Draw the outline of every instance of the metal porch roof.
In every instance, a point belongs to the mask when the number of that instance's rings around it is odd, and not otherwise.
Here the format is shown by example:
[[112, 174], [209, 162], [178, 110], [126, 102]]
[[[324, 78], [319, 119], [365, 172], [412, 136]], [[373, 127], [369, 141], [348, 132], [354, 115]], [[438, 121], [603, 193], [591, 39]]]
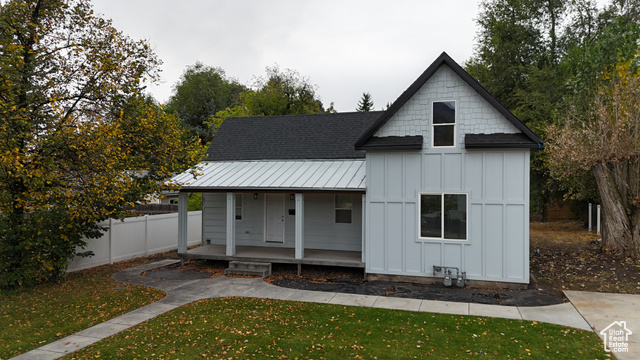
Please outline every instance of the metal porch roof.
[[273, 190], [328, 191], [365, 191], [365, 177], [366, 173], [365, 160], [349, 160], [265, 161], [256, 161], [204, 162], [199, 164], [198, 176], [194, 178], [191, 173], [187, 171], [173, 177], [172, 181], [182, 186], [183, 190], [193, 191], [220, 190]]

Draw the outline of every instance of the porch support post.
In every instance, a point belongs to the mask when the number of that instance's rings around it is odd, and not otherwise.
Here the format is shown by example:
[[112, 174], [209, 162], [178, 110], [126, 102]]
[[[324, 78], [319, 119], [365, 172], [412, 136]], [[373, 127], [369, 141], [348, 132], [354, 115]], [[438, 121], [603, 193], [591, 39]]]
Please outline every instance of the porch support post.
[[178, 195], [178, 254], [187, 253], [188, 217], [188, 193], [186, 192], [180, 191]]
[[236, 256], [235, 221], [235, 211], [236, 207], [235, 202], [235, 194], [231, 192], [228, 192], [227, 195], [226, 222], [226, 256]]
[[366, 255], [366, 201], [366, 195], [364, 192], [362, 195], [362, 227], [361, 231], [362, 241], [361, 262], [365, 263]]
[[295, 259], [304, 259], [304, 194], [300, 193], [296, 193], [295, 196]]

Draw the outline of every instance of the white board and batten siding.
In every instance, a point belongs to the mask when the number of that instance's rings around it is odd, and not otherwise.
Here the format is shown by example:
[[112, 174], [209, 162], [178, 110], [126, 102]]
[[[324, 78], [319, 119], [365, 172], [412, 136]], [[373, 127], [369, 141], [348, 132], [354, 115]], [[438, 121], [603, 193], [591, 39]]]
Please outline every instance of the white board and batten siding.
[[[308, 193], [304, 195], [304, 249], [312, 249], [358, 251], [362, 251], [362, 194], [352, 194], [352, 222], [348, 224], [335, 222], [335, 203], [333, 194]], [[295, 201], [290, 199], [290, 193], [280, 194], [284, 196], [284, 242], [266, 242], [264, 234], [265, 230], [265, 204], [267, 193], [258, 193], [258, 199], [253, 199], [253, 193], [242, 193], [242, 220], [236, 220], [236, 246], [257, 246], [295, 248], [295, 215], [288, 214], [290, 209], [295, 209]], [[226, 244], [226, 193], [203, 193], [203, 243], [208, 243], [222, 245]]]
[[[377, 131], [376, 136], [395, 136], [422, 135], [424, 139], [423, 149], [412, 151], [367, 151], [367, 205], [365, 235], [366, 241], [366, 272], [374, 274], [432, 276], [433, 265], [457, 267], [466, 272], [467, 279], [519, 283], [529, 283], [529, 149], [468, 150], [464, 148], [464, 133], [518, 133], [517, 129], [449, 68], [443, 65], [384, 126]], [[433, 240], [420, 238], [419, 217], [419, 193], [467, 193], [467, 240]], [[432, 101], [456, 101], [456, 146], [452, 148], [432, 148], [430, 134]]]
[[[419, 152], [371, 153], [367, 156], [370, 172], [367, 197], [368, 205], [366, 235], [367, 242], [366, 269], [368, 273], [419, 276], [432, 276], [433, 265], [457, 267], [466, 272], [469, 279], [480, 280], [523, 283], [529, 283], [529, 261], [528, 194], [529, 155], [528, 151], [470, 151], [463, 153], [423, 153]], [[419, 238], [419, 193], [468, 193], [467, 240], [425, 240]]]

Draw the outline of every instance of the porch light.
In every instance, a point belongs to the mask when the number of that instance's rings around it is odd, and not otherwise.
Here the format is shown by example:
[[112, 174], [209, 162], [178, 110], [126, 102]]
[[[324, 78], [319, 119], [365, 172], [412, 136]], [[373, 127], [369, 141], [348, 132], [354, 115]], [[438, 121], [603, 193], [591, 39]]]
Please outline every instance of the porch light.
[[258, 199], [258, 194], [256, 193], [253, 194], [253, 199], [256, 200]]
[[295, 200], [295, 194], [290, 194], [290, 199], [291, 201]]

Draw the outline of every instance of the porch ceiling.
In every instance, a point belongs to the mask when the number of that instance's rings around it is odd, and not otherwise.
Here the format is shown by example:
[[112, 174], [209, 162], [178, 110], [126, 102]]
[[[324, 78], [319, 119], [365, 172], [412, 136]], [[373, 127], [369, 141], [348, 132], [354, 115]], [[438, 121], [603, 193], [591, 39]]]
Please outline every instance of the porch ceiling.
[[182, 186], [183, 190], [192, 191], [215, 190], [279, 190], [286, 191], [290, 190], [307, 191], [365, 191], [365, 160], [311, 160], [309, 161], [243, 161], [221, 162], [203, 162], [199, 164], [198, 176], [194, 178], [190, 171], [185, 172], [173, 177], [172, 181]]

